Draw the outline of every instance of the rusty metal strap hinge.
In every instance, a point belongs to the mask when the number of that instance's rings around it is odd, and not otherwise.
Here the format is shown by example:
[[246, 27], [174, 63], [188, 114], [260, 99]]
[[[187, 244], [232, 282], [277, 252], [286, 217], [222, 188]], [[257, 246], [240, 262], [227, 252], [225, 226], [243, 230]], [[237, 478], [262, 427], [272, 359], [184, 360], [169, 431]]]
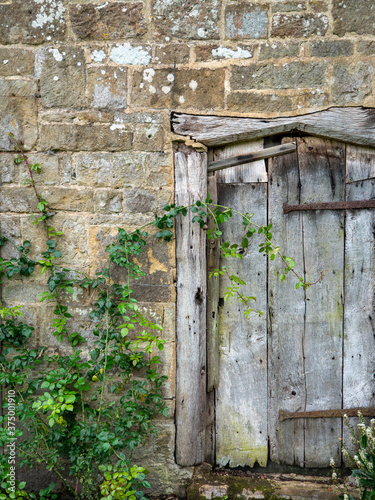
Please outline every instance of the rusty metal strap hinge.
[[308, 203], [297, 205], [290, 205], [287, 203], [283, 203], [283, 210], [284, 214], [288, 213], [292, 211], [311, 210], [337, 210], [354, 209], [358, 209], [375, 208], [375, 199], [371, 200], [362, 200], [339, 202]]
[[281, 410], [279, 412], [279, 419], [281, 422], [288, 419], [307, 418], [337, 418], [344, 417], [345, 414], [349, 417], [353, 417], [358, 416], [359, 411], [363, 416], [368, 417], [375, 416], [375, 408], [353, 408], [351, 409], [344, 409], [322, 410], [312, 411], [292, 412], [288, 412]]

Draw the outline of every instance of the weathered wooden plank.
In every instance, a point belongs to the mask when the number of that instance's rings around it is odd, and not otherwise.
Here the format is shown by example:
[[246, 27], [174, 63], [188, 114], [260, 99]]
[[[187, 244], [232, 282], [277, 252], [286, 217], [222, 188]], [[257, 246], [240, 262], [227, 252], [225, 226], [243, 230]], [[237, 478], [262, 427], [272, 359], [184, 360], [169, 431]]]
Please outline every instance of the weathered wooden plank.
[[296, 151], [296, 143], [290, 143], [267, 148], [250, 154], [235, 156], [226, 159], [210, 162], [208, 164], [208, 172], [213, 172], [224, 169], [256, 161], [278, 156], [289, 154], [292, 152]]
[[[217, 181], [220, 183], [240, 183], [263, 182], [267, 182], [267, 174], [264, 160], [259, 160], [255, 162], [244, 163], [227, 170], [221, 170], [217, 172]], [[216, 161], [244, 154], [249, 154], [254, 151], [255, 152], [263, 148], [263, 140], [254, 140], [235, 144], [231, 144], [222, 148], [216, 148], [214, 151], [214, 160]]]
[[[322, 283], [306, 289], [305, 337], [304, 342], [306, 393], [306, 411], [342, 408], [343, 293], [344, 255], [344, 212], [323, 211], [321, 212], [303, 212], [304, 257], [308, 280], [319, 276], [321, 271], [328, 270]], [[298, 138], [298, 152], [301, 188], [301, 202], [344, 201], [345, 157], [345, 145], [312, 137]], [[323, 419], [307, 419], [305, 426], [305, 467], [328, 467], [331, 457], [340, 465], [340, 445], [338, 440], [342, 431], [342, 421]]]
[[355, 182], [361, 180], [372, 178], [375, 178], [375, 160], [374, 149], [367, 148], [351, 145], [347, 145], [346, 151], [347, 163], [347, 169], [346, 182]]
[[319, 210], [337, 210], [358, 209], [375, 208], [375, 200], [357, 200], [353, 201], [336, 202], [312, 203], [308, 203], [296, 205], [292, 205], [285, 203], [283, 205], [283, 210], [285, 214], [294, 211]]
[[358, 408], [342, 409], [332, 409], [312, 411], [300, 412], [287, 412], [280, 410], [279, 414], [279, 418], [281, 422], [288, 419], [313, 418], [343, 418], [345, 415], [349, 417], [358, 416], [358, 412], [361, 412], [362, 415], [367, 417], [370, 416], [375, 416], [375, 408], [363, 407], [356, 407]]
[[[262, 467], [267, 464], [268, 449], [267, 442], [267, 348], [266, 315], [260, 318], [254, 313], [247, 320], [243, 314], [246, 306], [240, 303], [236, 297], [224, 303], [220, 310], [219, 330], [220, 334], [220, 380], [216, 395], [216, 456], [218, 465], [241, 466], [253, 466], [257, 461]], [[266, 261], [258, 252], [258, 241], [255, 237], [244, 254], [242, 260], [227, 259], [221, 264], [226, 265], [230, 274], [237, 274], [247, 282], [245, 295], [251, 295], [256, 293], [257, 299], [253, 307], [266, 311], [267, 302], [266, 293]], [[219, 203], [230, 206], [242, 212], [254, 212], [254, 220], [259, 224], [265, 224], [267, 217], [267, 184], [262, 182], [249, 184], [219, 184]], [[240, 243], [242, 238], [241, 220], [237, 220], [223, 226], [223, 238]], [[226, 276], [220, 280], [220, 297], [224, 297], [230, 279]]]
[[[277, 259], [269, 263], [268, 278], [269, 282], [268, 289], [269, 311], [268, 334], [269, 428], [270, 459], [273, 463], [304, 466], [304, 420], [280, 422], [279, 411], [299, 411], [306, 408], [306, 394], [304, 364], [304, 334], [305, 304], [303, 291], [295, 288], [295, 279], [290, 275], [283, 285], [279, 278], [285, 266], [281, 260]], [[302, 227], [302, 214], [298, 212], [285, 216], [283, 212], [283, 202], [299, 203], [299, 174], [297, 153], [286, 157], [273, 158], [269, 163], [269, 182], [268, 221], [273, 224], [272, 231], [274, 241], [281, 247], [282, 253], [295, 259], [297, 270], [303, 275], [304, 269]], [[283, 143], [295, 140], [291, 138], [284, 138]]]
[[[204, 462], [205, 451], [206, 409], [206, 235], [197, 224], [191, 223], [191, 217], [180, 217], [176, 222], [177, 297], [177, 376], [176, 399], [176, 460], [179, 465], [190, 466]], [[205, 199], [207, 190], [207, 155], [185, 148], [175, 154], [175, 182], [176, 204], [187, 205], [193, 202], [198, 198]]]
[[[347, 212], [346, 219], [345, 257], [346, 261], [345, 270], [344, 357], [343, 382], [343, 403], [346, 408], [362, 406], [375, 406], [374, 374], [375, 358], [375, 260], [374, 256], [375, 240], [375, 210], [364, 210]], [[375, 179], [347, 184], [347, 200], [375, 198]], [[361, 150], [357, 149], [357, 156], [351, 148], [351, 154], [347, 156], [347, 178], [354, 178], [358, 171], [358, 165], [365, 166], [370, 152], [365, 150], [363, 158]], [[343, 440], [349, 448], [353, 448], [350, 442], [350, 433], [344, 425], [343, 434]], [[350, 422], [355, 428], [358, 422], [358, 418], [351, 418]], [[369, 163], [373, 163], [375, 156], [375, 151], [372, 151], [372, 156]], [[367, 174], [371, 175], [371, 171], [367, 170]]]
[[172, 118], [173, 129], [176, 134], [192, 136], [196, 140], [208, 146], [216, 146], [278, 134], [295, 130], [303, 131], [310, 134], [365, 146], [375, 146], [375, 110], [370, 108], [351, 107], [353, 108], [331, 108], [327, 110], [315, 113], [293, 117], [272, 119], [234, 118], [228, 117], [202, 116], [173, 113]]

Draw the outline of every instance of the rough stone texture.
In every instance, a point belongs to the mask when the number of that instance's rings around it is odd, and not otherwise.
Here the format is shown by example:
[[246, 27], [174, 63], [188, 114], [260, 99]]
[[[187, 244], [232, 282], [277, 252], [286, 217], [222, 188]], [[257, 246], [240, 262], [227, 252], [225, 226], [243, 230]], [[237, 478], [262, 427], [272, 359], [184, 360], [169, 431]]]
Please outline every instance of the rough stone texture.
[[303, 63], [293, 62], [293, 63], [281, 65], [266, 64], [256, 65], [253, 64], [246, 67], [233, 67], [231, 85], [233, 90], [250, 90], [255, 88], [264, 89], [281, 89], [306, 88], [312, 88], [321, 87], [327, 84], [327, 64], [319, 62], [313, 62]]
[[157, 194], [154, 190], [126, 190], [124, 194], [125, 200], [125, 208], [127, 212], [132, 213], [142, 213], [153, 212], [156, 210]]
[[223, 106], [224, 92], [224, 71], [220, 69], [214, 71], [206, 69], [198, 70], [177, 70], [175, 78], [172, 70], [155, 70], [151, 68], [135, 73], [133, 79], [133, 96], [132, 105], [159, 108], [169, 108], [172, 104], [172, 95], [174, 98], [173, 102], [181, 108], [198, 107], [203, 107], [209, 109], [214, 109]]
[[203, 2], [195, 0], [153, 0], [152, 11], [156, 33], [162, 35], [166, 35], [172, 37], [188, 39], [215, 39], [219, 38], [219, 33], [218, 24], [220, 13], [220, 0], [206, 0]]
[[231, 5], [227, 7], [225, 15], [226, 36], [230, 39], [237, 39], [252, 38], [257, 39], [262, 38], [266, 38], [267, 34], [268, 21], [267, 8], [266, 6], [261, 6], [250, 3], [235, 5]]
[[[17, 216], [11, 216], [2, 214], [0, 218], [0, 232], [5, 236], [12, 239], [17, 245], [21, 243], [21, 235], [20, 218]], [[5, 259], [9, 259], [17, 256], [18, 252], [10, 242], [6, 242], [0, 249], [0, 254], [1, 258]]]
[[65, 39], [66, 33], [66, 0], [40, 0], [36, 2], [18, 0], [4, 1], [0, 5], [0, 44], [14, 44], [18, 43], [31, 44], [40, 44], [44, 42], [57, 43]]
[[168, 125], [164, 122], [162, 114], [156, 113], [140, 113], [134, 112], [131, 114], [119, 111], [114, 113], [114, 124], [118, 126], [127, 126], [125, 127], [133, 132], [133, 149], [140, 151], [159, 151], [163, 150], [164, 140], [164, 132]]
[[127, 84], [126, 73], [126, 69], [122, 67], [117, 68], [106, 66], [95, 66], [88, 69], [88, 94], [89, 106], [95, 108], [111, 108], [113, 109], [126, 107]]
[[24, 80], [0, 80], [0, 129], [2, 132], [0, 136], [0, 150], [13, 150], [13, 146], [11, 146], [7, 135], [12, 132], [17, 139], [22, 138], [26, 149], [32, 148], [36, 142], [38, 133], [37, 124], [37, 114], [36, 95], [38, 90], [36, 82]]
[[117, 128], [113, 125], [86, 125], [50, 124], [43, 124], [41, 127], [41, 150], [45, 151], [50, 150], [79, 151], [94, 151], [99, 150], [120, 151], [131, 147], [132, 137], [132, 133], [127, 131], [124, 127], [120, 126]]
[[[33, 176], [34, 180], [37, 185], [60, 185], [59, 160], [58, 156], [51, 155], [37, 154], [28, 154], [28, 159], [31, 164], [38, 164], [42, 166], [42, 170], [40, 174], [34, 171]], [[18, 177], [21, 184], [24, 184], [26, 180], [30, 178], [28, 170], [25, 163], [21, 163], [21, 164], [17, 166], [19, 172]]]
[[[288, 2], [278, 2], [274, 4], [271, 5], [272, 11], [273, 12], [280, 12], [278, 13], [285, 12], [298, 11], [302, 11], [306, 10], [307, 6], [307, 2], [295, 1], [290, 1]], [[316, 12], [315, 10], [312, 11]]]
[[6, 47], [2, 47], [4, 48], [0, 48], [0, 77], [19, 76], [25, 76], [34, 74], [34, 53], [32, 50]]
[[82, 107], [86, 104], [85, 95], [86, 74], [84, 53], [82, 49], [66, 46], [62, 46], [57, 48], [50, 47], [41, 49], [37, 54], [38, 66], [40, 65], [40, 86], [42, 102], [45, 107], [59, 107], [63, 108], [72, 107]]
[[310, 52], [312, 57], [334, 57], [345, 56], [347, 57], [353, 55], [354, 49], [353, 42], [345, 40], [330, 41], [324, 40], [319, 41], [315, 41], [311, 43], [311, 47]]
[[259, 61], [270, 59], [277, 59], [289, 57], [298, 57], [300, 46], [298, 43], [289, 42], [285, 43], [276, 42], [272, 43], [267, 42], [259, 46]]
[[373, 40], [362, 40], [364, 41], [359, 41], [357, 44], [357, 50], [360, 54], [369, 55], [374, 55], [375, 53], [375, 41]]
[[332, 89], [332, 96], [336, 103], [344, 105], [363, 102], [365, 98], [371, 95], [372, 91], [372, 79], [373, 69], [368, 63], [362, 62], [354, 64], [349, 64], [345, 62], [335, 64], [333, 68]]
[[164, 45], [157, 45], [155, 48], [155, 55], [153, 61], [158, 64], [166, 64], [173, 65], [176, 60], [176, 64], [186, 64], [189, 62], [190, 54], [190, 50], [189, 46], [182, 44], [172, 44], [168, 45], [166, 44]]
[[328, 30], [329, 24], [328, 17], [320, 13], [312, 15], [310, 14], [277, 14], [272, 17], [271, 36], [276, 37], [296, 37], [294, 38], [307, 37], [313, 35], [324, 36]]
[[0, 212], [13, 212], [17, 213], [30, 212], [31, 210], [35, 210], [36, 205], [35, 201], [35, 195], [30, 189], [26, 189], [22, 187], [7, 187], [3, 186], [1, 195], [0, 200]]
[[122, 212], [122, 203], [123, 197], [122, 193], [116, 190], [110, 190], [106, 189], [104, 190], [97, 190], [95, 193], [95, 212], [104, 213], [111, 212], [118, 213]]
[[16, 171], [14, 161], [14, 155], [8, 154], [3, 152], [0, 156], [0, 184], [10, 183], [14, 183], [16, 180]]
[[96, 5], [90, 3], [82, 5], [80, 4], [73, 4], [69, 7], [72, 26], [72, 30], [79, 39], [85, 40], [89, 39], [98, 40], [109, 39], [130, 38], [139, 37], [145, 34], [146, 30], [145, 21], [142, 10], [143, 6], [141, 2], [134, 3], [112, 2], [106, 4]]
[[372, 35], [374, 34], [375, 26], [375, 4], [370, 0], [333, 0], [333, 8], [332, 13], [334, 21], [333, 31], [334, 35], [343, 36], [347, 33], [365, 34]]
[[208, 45], [197, 46], [195, 49], [196, 56], [196, 60], [200, 62], [207, 61], [233, 59], [245, 60], [253, 58], [254, 54], [255, 46], [253, 45], [248, 45], [240, 44], [234, 48], [230, 46], [221, 45], [217, 44], [210, 44]]
[[245, 92], [232, 92], [228, 98], [227, 106], [230, 110], [241, 112], [268, 112], [281, 113], [290, 112], [293, 107], [293, 97], [286, 95], [265, 94]]

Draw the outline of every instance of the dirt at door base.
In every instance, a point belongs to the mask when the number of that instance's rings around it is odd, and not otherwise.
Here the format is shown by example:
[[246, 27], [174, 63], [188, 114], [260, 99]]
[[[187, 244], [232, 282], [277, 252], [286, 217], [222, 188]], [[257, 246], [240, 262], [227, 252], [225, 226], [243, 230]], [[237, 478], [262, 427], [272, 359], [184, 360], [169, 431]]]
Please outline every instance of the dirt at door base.
[[[339, 489], [333, 484], [331, 477], [299, 475], [294, 473], [262, 473], [222, 469], [213, 471], [210, 464], [205, 464], [196, 468], [191, 482], [187, 488], [187, 500], [256, 500], [337, 500], [340, 493]], [[360, 498], [359, 489], [351, 487], [351, 492], [354, 498]]]

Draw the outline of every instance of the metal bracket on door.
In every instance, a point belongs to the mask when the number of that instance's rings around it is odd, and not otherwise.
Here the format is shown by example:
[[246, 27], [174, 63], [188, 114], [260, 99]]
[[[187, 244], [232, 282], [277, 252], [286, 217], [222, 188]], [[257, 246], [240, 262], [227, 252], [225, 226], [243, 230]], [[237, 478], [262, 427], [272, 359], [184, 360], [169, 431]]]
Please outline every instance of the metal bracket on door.
[[283, 210], [284, 214], [288, 213], [292, 211], [311, 210], [337, 210], [354, 209], [358, 209], [375, 208], [375, 199], [373, 200], [361, 200], [341, 202], [333, 202], [313, 203], [309, 203], [297, 205], [290, 205], [287, 203], [283, 203]]
[[358, 416], [359, 411], [363, 416], [368, 417], [375, 416], [375, 408], [353, 408], [351, 409], [344, 409], [322, 410], [312, 411], [292, 412], [288, 412], [281, 410], [279, 412], [279, 419], [281, 422], [288, 419], [305, 418], [331, 418], [344, 417], [345, 414], [349, 417], [353, 417]]

